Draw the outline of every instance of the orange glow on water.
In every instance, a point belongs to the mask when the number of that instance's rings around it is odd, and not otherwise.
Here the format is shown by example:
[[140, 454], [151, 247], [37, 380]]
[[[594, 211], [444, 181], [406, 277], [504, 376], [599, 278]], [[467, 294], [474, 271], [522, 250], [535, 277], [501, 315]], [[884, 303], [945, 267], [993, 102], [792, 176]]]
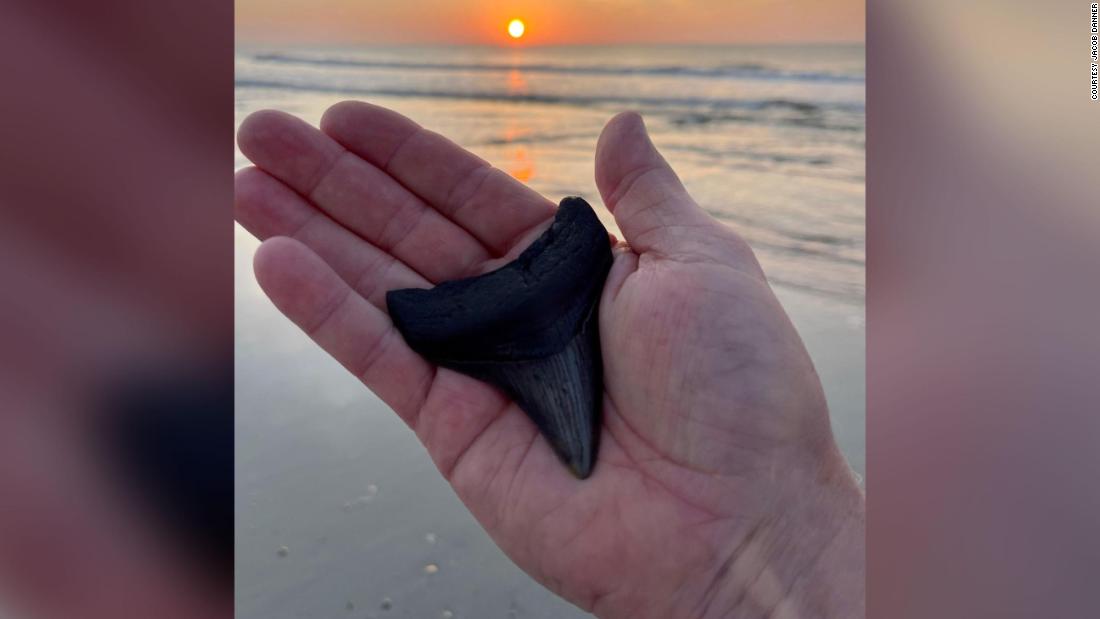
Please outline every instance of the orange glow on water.
[[510, 154], [508, 165], [508, 171], [511, 176], [522, 182], [526, 182], [532, 179], [535, 174], [535, 163], [530, 157], [527, 147], [521, 145], [517, 145]]

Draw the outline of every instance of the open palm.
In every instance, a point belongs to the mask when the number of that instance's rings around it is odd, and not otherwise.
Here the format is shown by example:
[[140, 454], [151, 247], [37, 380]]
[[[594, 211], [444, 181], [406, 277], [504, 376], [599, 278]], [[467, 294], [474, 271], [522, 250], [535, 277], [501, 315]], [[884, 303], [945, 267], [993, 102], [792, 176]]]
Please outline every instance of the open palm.
[[236, 175], [236, 219], [264, 241], [255, 258], [256, 277], [275, 305], [394, 409], [415, 432], [458, 495], [506, 554], [541, 583], [581, 607], [605, 617], [672, 617], [855, 614], [863, 599], [843, 599], [857, 578], [862, 584], [861, 552], [862, 501], [832, 440], [824, 397], [810, 360], [746, 243], [697, 207], [650, 141], [638, 115], [617, 115], [604, 130], [596, 154], [596, 184], [624, 235], [601, 299], [600, 324], [606, 384], [599, 456], [591, 479], [575, 480], [524, 414], [497, 390], [471, 378], [430, 364], [408, 348], [386, 314], [385, 291], [424, 286], [490, 271], [513, 259], [551, 222], [555, 204], [442, 137], [385, 108], [349, 101], [327, 110], [319, 130], [283, 112], [263, 111], [246, 118], [239, 131], [240, 149], [257, 165]]

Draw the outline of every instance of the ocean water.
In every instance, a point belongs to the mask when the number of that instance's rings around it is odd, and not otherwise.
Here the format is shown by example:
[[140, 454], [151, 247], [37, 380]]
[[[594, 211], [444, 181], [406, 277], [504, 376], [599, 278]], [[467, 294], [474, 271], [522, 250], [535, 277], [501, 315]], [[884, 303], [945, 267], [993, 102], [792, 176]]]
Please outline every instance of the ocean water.
[[[316, 122], [330, 104], [353, 97], [388, 106], [455, 140], [555, 201], [566, 195], [580, 195], [600, 205], [593, 178], [593, 150], [602, 125], [617, 111], [633, 109], [643, 113], [653, 138], [700, 205], [748, 239], [808, 347], [824, 384], [839, 444], [857, 472], [864, 471], [864, 51], [862, 46], [640, 47], [494, 48], [490, 47], [270, 48], [241, 46], [236, 57], [236, 119], [270, 106]], [[237, 448], [238, 612], [241, 617], [369, 616], [389, 617], [559, 617], [584, 616], [534, 584], [501, 555], [444, 484], [415, 439], [380, 402], [320, 351], [272, 308], [251, 276], [250, 258], [258, 242], [237, 227]], [[604, 224], [615, 231], [613, 219], [603, 211]], [[248, 165], [238, 151], [237, 167]]]
[[526, 49], [468, 48], [291, 49], [242, 51], [237, 58], [237, 103], [240, 114], [268, 104], [316, 117], [319, 100], [367, 99], [399, 109], [489, 159], [555, 200], [571, 192], [596, 197], [592, 180], [592, 146], [604, 122], [617, 111], [634, 108], [644, 114], [656, 141], [702, 206], [740, 231], [760, 254], [772, 282], [858, 303], [863, 297], [864, 65], [862, 47], [581, 47]]

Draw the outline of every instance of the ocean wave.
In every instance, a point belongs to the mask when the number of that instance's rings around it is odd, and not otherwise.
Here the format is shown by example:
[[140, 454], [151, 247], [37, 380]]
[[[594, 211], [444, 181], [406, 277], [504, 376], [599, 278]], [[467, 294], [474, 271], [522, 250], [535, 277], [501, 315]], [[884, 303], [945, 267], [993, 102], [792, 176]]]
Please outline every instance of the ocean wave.
[[[773, 120], [774, 124], [852, 132], [862, 131], [864, 126], [862, 120], [849, 118], [847, 122], [831, 119], [824, 114], [826, 106], [799, 101], [777, 100], [759, 101], [755, 109], [760, 110], [774, 109], [795, 112]], [[719, 109], [702, 111], [694, 111], [673, 114], [670, 119], [671, 124], [682, 127], [729, 123], [753, 123], [760, 122], [759, 118], [750, 114]], [[833, 105], [832, 108], [850, 112], [862, 112], [862, 108], [858, 106]]]
[[755, 152], [739, 149], [725, 150], [705, 147], [693, 144], [681, 144], [673, 143], [662, 147], [667, 150], [684, 152], [712, 159], [757, 161], [780, 164], [793, 164], [817, 167], [831, 166], [834, 162], [833, 158], [823, 155], [800, 155], [769, 152]]
[[850, 102], [822, 103], [782, 99], [763, 99], [759, 100], [704, 97], [657, 97], [641, 95], [606, 93], [595, 95], [562, 95], [546, 93], [515, 93], [501, 92], [387, 88], [389, 87], [370, 88], [341, 84], [332, 84], [241, 78], [235, 81], [236, 88], [258, 88], [340, 94], [355, 96], [380, 96], [402, 98], [423, 98], [452, 99], [512, 103], [530, 103], [587, 106], [594, 105], [627, 105], [660, 108], [697, 108], [715, 110], [735, 109], [760, 111], [777, 110], [807, 117], [817, 116], [826, 110], [862, 113], [864, 108], [863, 104]]
[[787, 71], [759, 63], [742, 63], [709, 67], [670, 65], [641, 66], [603, 65], [575, 65], [540, 63], [518, 64], [490, 63], [449, 63], [367, 60], [347, 58], [301, 56], [277, 53], [261, 53], [253, 56], [253, 60], [263, 63], [310, 65], [328, 67], [350, 67], [370, 69], [397, 69], [415, 71], [505, 72], [517, 70], [528, 73], [551, 73], [614, 76], [670, 76], [721, 79], [743, 79], [853, 83], [864, 83], [864, 76], [840, 73]]

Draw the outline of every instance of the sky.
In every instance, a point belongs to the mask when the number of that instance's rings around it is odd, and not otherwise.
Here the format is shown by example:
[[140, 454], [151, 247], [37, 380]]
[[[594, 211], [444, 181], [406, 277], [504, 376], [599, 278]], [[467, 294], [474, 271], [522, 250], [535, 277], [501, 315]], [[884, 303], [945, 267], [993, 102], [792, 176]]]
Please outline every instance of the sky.
[[[243, 43], [472, 44], [527, 45], [643, 43], [693, 43], [698, 44], [864, 42], [865, 0], [363, 0], [236, 0], [237, 39]], [[506, 27], [512, 17], [526, 22], [527, 32], [518, 43], [508, 38]]]

